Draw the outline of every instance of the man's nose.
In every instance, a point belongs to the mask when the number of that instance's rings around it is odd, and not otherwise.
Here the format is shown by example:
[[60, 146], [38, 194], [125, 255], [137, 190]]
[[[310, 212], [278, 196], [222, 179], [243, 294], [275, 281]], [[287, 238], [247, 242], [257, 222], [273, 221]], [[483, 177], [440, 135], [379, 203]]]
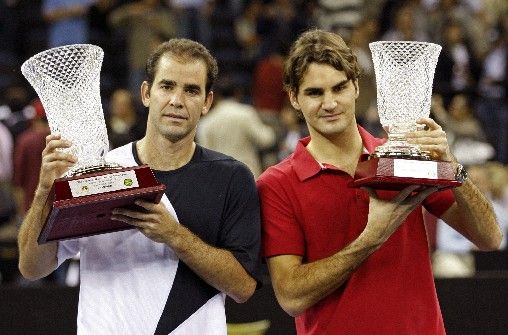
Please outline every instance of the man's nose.
[[182, 95], [183, 94], [182, 90], [178, 89], [177, 89], [173, 91], [170, 97], [169, 105], [176, 107], [180, 107], [183, 106], [183, 102]]
[[335, 95], [327, 92], [323, 95], [322, 108], [325, 110], [332, 110], [338, 105], [337, 100]]

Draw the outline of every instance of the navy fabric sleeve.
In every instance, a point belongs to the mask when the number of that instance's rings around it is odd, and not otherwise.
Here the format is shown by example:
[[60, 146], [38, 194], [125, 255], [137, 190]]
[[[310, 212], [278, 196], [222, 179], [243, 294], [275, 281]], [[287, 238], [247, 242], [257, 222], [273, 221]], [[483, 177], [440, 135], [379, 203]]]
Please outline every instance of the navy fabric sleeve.
[[259, 281], [260, 251], [260, 238], [261, 234], [259, 200], [253, 175], [244, 164], [238, 164], [231, 177], [226, 195], [225, 204], [220, 230], [218, 246], [230, 250], [235, 257], [242, 265], [255, 279]]

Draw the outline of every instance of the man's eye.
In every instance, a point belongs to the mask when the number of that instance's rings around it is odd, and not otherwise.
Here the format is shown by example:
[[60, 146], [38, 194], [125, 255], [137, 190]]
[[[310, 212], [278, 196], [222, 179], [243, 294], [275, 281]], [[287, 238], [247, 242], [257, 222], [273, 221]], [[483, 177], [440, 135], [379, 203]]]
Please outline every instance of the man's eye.
[[308, 91], [307, 94], [309, 96], [316, 96], [320, 95], [320, 91]]

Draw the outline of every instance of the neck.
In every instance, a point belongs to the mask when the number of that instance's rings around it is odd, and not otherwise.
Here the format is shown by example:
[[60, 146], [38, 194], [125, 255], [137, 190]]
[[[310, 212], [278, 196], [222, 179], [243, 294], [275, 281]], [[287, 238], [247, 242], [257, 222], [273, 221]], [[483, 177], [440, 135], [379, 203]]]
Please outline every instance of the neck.
[[168, 171], [177, 169], [187, 164], [192, 159], [196, 146], [193, 137], [188, 137], [178, 142], [174, 143], [164, 138], [160, 138], [156, 139], [145, 136], [144, 138], [137, 142], [137, 150], [139, 158], [143, 164], [147, 164], [153, 169], [163, 171]]
[[358, 129], [355, 127], [349, 130], [335, 136], [325, 137], [320, 135], [316, 136], [311, 136], [311, 140], [307, 146], [307, 149], [316, 160], [321, 163], [325, 163], [333, 165], [343, 170], [353, 176], [359, 158], [363, 151], [363, 143]]

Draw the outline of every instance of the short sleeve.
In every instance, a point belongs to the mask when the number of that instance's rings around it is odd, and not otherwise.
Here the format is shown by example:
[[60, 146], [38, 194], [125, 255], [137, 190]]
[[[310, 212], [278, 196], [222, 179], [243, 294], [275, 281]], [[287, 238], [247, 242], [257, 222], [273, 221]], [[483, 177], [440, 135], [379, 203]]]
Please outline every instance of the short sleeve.
[[261, 204], [263, 255], [267, 257], [290, 254], [303, 256], [305, 253], [305, 243], [304, 234], [300, 225], [295, 215], [295, 212], [287, 186], [290, 182], [285, 182], [284, 175], [276, 176], [269, 169], [257, 180], [257, 185]]
[[58, 244], [57, 257], [58, 263], [58, 267], [66, 260], [72, 258], [78, 254], [79, 250], [79, 240], [77, 239], [71, 239], [73, 240], [69, 240], [59, 241]]
[[228, 188], [227, 197], [222, 219], [218, 246], [229, 250], [242, 265], [253, 277], [259, 281], [260, 249], [261, 238], [260, 217], [259, 200], [253, 175], [245, 165], [239, 164], [232, 175]]
[[449, 189], [446, 190], [440, 191], [433, 194], [426, 198], [423, 204], [426, 210], [435, 216], [439, 218], [450, 208], [455, 201], [454, 193]]

